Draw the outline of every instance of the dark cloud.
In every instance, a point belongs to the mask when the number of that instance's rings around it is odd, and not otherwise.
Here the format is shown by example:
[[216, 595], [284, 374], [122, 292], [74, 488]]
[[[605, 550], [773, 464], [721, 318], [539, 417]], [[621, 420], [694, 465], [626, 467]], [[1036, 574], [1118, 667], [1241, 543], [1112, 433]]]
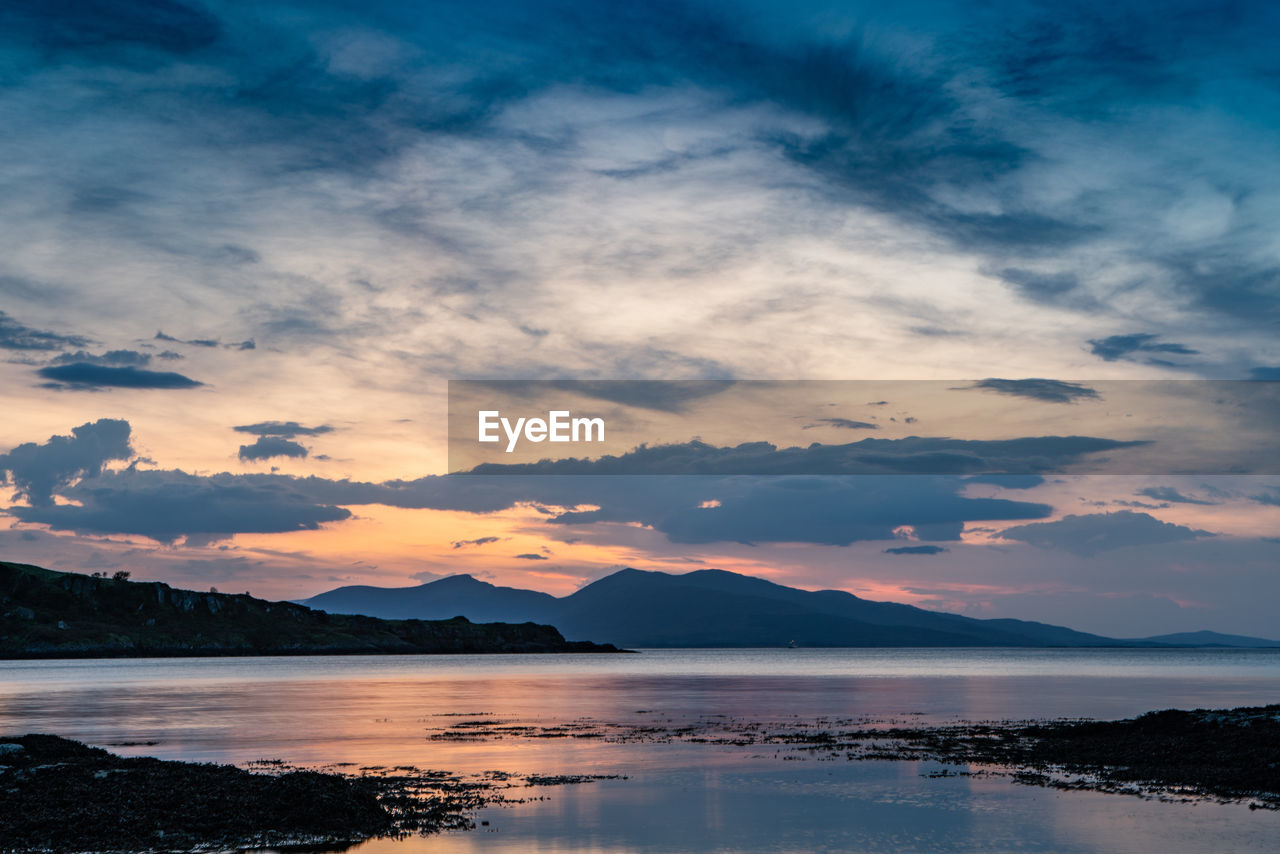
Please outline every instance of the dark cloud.
[[101, 419], [72, 429], [72, 436], [52, 436], [44, 444], [25, 443], [0, 456], [0, 472], [7, 472], [8, 481], [13, 483], [21, 494], [36, 508], [51, 506], [54, 492], [78, 479], [98, 476], [107, 462], [132, 458], [134, 452], [130, 444], [130, 424], [125, 420]]
[[352, 513], [345, 508], [318, 503], [297, 489], [289, 478], [279, 477], [266, 480], [248, 480], [231, 475], [197, 476], [178, 471], [129, 471], [105, 473], [60, 490], [77, 504], [46, 504], [39, 506], [10, 508], [8, 512], [23, 522], [45, 524], [53, 528], [83, 534], [133, 534], [168, 543], [187, 536], [202, 542], [239, 533], [269, 533], [318, 529], [322, 524], [349, 519]]
[[[1082, 4], [1064, 9], [1035, 4], [990, 6], [988, 15], [1000, 15], [983, 41], [997, 84], [1014, 96], [1050, 106], [1064, 115], [1099, 121], [1117, 106], [1138, 99], [1164, 100], [1194, 94], [1201, 82], [1195, 59], [1235, 49], [1241, 36], [1248, 38], [1250, 27], [1274, 25], [1274, 16], [1267, 14], [1263, 4], [1247, 3], [1230, 8], [1177, 0], [1163, 6]], [[1187, 50], [1187, 39], [1196, 38], [1198, 50]], [[1218, 56], [1219, 60], [1235, 61], [1236, 56]]]
[[[216, 348], [220, 346], [220, 342], [214, 339], [181, 339], [167, 334], [162, 331], [158, 331], [154, 337], [155, 340], [172, 343], [176, 343], [207, 348]], [[239, 349], [253, 349], [253, 347], [246, 348], [242, 347]]]
[[848, 429], [867, 429], [874, 430], [879, 429], [879, 425], [872, 423], [836, 417], [824, 418], [817, 419], [818, 422], [839, 428]]
[[[721, 484], [716, 494], [721, 505], [709, 509], [673, 510], [670, 506], [643, 520], [665, 534], [672, 542], [703, 543], [718, 541], [752, 543], [777, 542], [802, 542], [844, 546], [858, 541], [895, 539], [897, 530], [907, 524], [922, 540], [958, 540], [966, 521], [1043, 518], [1052, 511], [1047, 505], [992, 499], [963, 498], [959, 493], [963, 482], [956, 478], [904, 477], [777, 477], [773, 478], [746, 478], [739, 482]], [[562, 523], [613, 519], [621, 521], [612, 507], [605, 505], [600, 511], [564, 514], [552, 521]]]
[[1258, 503], [1271, 506], [1280, 506], [1280, 491], [1274, 491], [1267, 493], [1262, 493], [1250, 496], [1251, 500]]
[[[349, 518], [343, 505], [378, 504], [409, 508], [492, 512], [524, 503], [547, 508], [545, 523], [562, 526], [634, 521], [653, 527], [674, 542], [801, 542], [840, 545], [866, 540], [893, 540], [900, 526], [909, 525], [925, 540], [957, 540], [966, 522], [1044, 518], [1052, 512], [1048, 505], [960, 496], [964, 481], [954, 478], [909, 477], [711, 478], [665, 477], [602, 477], [586, 478], [526, 477], [461, 478], [445, 476], [379, 484], [292, 477], [277, 474], [196, 476], [177, 471], [145, 471], [103, 475], [60, 491], [74, 502], [35, 509], [11, 508], [17, 519], [84, 533], [136, 533], [169, 543], [179, 537], [308, 529], [324, 522]], [[691, 493], [718, 495], [721, 505], [709, 511], [688, 500]], [[589, 504], [600, 509], [587, 511], [556, 509]]]
[[308, 449], [300, 444], [281, 437], [263, 436], [250, 445], [243, 445], [239, 447], [238, 455], [241, 460], [260, 460], [279, 457], [305, 458], [308, 454]]
[[320, 435], [332, 432], [334, 428], [329, 425], [321, 425], [313, 427], [304, 426], [295, 421], [265, 421], [252, 424], [235, 426], [232, 429], [238, 432], [247, 433], [265, 437], [272, 436], [291, 438], [299, 436], [311, 436]]
[[[562, 526], [606, 522], [638, 522], [656, 529], [674, 542], [806, 542], [842, 545], [861, 540], [893, 539], [898, 528], [909, 524], [923, 540], [957, 540], [966, 522], [1045, 518], [1052, 511], [1048, 505], [964, 496], [964, 478], [927, 476], [681, 477], [430, 476], [414, 480], [370, 483], [268, 474], [196, 476], [179, 471], [104, 472], [72, 483], [81, 472], [98, 472], [102, 452], [84, 462], [58, 465], [37, 484], [25, 488], [44, 499], [38, 507], [9, 509], [17, 519], [84, 533], [139, 534], [169, 543], [180, 537], [215, 538], [235, 533], [301, 530], [349, 517], [348, 505], [377, 504], [406, 508], [492, 512], [523, 504], [543, 508], [546, 523]], [[35, 463], [16, 465], [26, 483], [33, 483]], [[34, 446], [10, 454], [21, 462]], [[68, 500], [58, 504], [49, 499], [53, 492]], [[127, 454], [127, 444], [115, 448], [116, 457]], [[127, 438], [128, 424], [114, 422]], [[703, 505], [712, 497], [720, 503], [710, 508]]]
[[1213, 252], [1176, 253], [1161, 260], [1169, 278], [1190, 299], [1193, 308], [1210, 311], [1228, 317], [1256, 322], [1262, 319], [1274, 324], [1280, 315], [1280, 268], [1268, 260], [1244, 260], [1231, 244], [1217, 246]]
[[1137, 494], [1165, 502], [1210, 506], [1217, 505], [1219, 502], [1194, 498], [1184, 495], [1173, 487], [1149, 487], [1140, 490]]
[[1250, 379], [1257, 381], [1280, 381], [1280, 367], [1257, 367], [1250, 370]]
[[1057, 380], [1033, 378], [1025, 379], [1008, 379], [988, 378], [974, 384], [971, 388], [993, 391], [998, 393], [1056, 403], [1073, 403], [1079, 400], [1096, 399], [1100, 398], [1099, 392], [1086, 386]]
[[1210, 532], [1161, 521], [1149, 515], [1126, 510], [1112, 513], [1083, 515], [1069, 515], [1058, 521], [1027, 524], [1006, 529], [1000, 533], [1001, 538], [1023, 541], [1039, 547], [1061, 549], [1082, 556], [1092, 556], [1100, 552], [1132, 546], [1148, 546], [1215, 536]]
[[109, 0], [16, 0], [0, 6], [0, 19], [11, 36], [24, 36], [50, 50], [83, 52], [106, 61], [125, 59], [128, 48], [144, 48], [172, 54], [186, 54], [213, 43], [221, 33], [217, 19], [203, 9], [170, 0], [134, 0], [128, 3], [116, 3]]
[[586, 474], [703, 474], [714, 475], [759, 474], [775, 475], [790, 474], [982, 474], [987, 473], [1030, 474], [1062, 470], [1094, 453], [1149, 444], [1078, 436], [1048, 436], [989, 441], [926, 437], [891, 439], [865, 439], [854, 443], [781, 448], [766, 442], [745, 443], [732, 447], [719, 447], [700, 442], [639, 447], [620, 456], [606, 456], [596, 459], [569, 458], [525, 464], [481, 464], [461, 476], [508, 474], [579, 475]]
[[535, 553], [524, 553], [513, 556], [518, 559], [539, 561], [548, 560], [548, 557], [544, 555]]
[[178, 373], [146, 370], [130, 366], [117, 367], [80, 362], [43, 368], [37, 372], [40, 376], [66, 388], [78, 390], [111, 387], [145, 389], [186, 389], [200, 387], [204, 384]]
[[1078, 289], [1080, 282], [1075, 274], [1066, 272], [1052, 273], [1044, 273], [1014, 268], [1007, 268], [998, 273], [1000, 278], [1014, 287], [1020, 295], [1035, 302], [1048, 303], [1059, 303]]
[[97, 355], [81, 350], [74, 353], [64, 353], [59, 355], [52, 360], [52, 364], [83, 364], [107, 366], [123, 366], [144, 367], [151, 362], [152, 355], [133, 350], [122, 349], [110, 351]]
[[[35, 302], [55, 303], [65, 295], [65, 289], [25, 277], [5, 274], [0, 274], [0, 294], [25, 300]], [[0, 311], [0, 328], [3, 328], [3, 318], [8, 317]], [[81, 346], [68, 344], [68, 346]]]
[[0, 310], [0, 348], [14, 350], [55, 350], [67, 347], [82, 347], [90, 345], [89, 339], [75, 335], [64, 335], [47, 331], [36, 330], [17, 321], [4, 312]]
[[1172, 364], [1165, 360], [1151, 357], [1147, 354], [1194, 355], [1200, 352], [1181, 344], [1160, 342], [1157, 335], [1146, 333], [1136, 333], [1125, 335], [1114, 335], [1106, 338], [1089, 340], [1091, 353], [1107, 361], [1145, 361], [1149, 363], [1165, 365]]
[[946, 548], [933, 545], [921, 545], [917, 546], [909, 546], [889, 548], [884, 550], [884, 554], [899, 555], [933, 555], [948, 552]]
[[488, 536], [475, 539], [455, 541], [451, 542], [451, 546], [454, 550], [466, 547], [475, 547], [494, 543], [503, 539], [495, 536]]

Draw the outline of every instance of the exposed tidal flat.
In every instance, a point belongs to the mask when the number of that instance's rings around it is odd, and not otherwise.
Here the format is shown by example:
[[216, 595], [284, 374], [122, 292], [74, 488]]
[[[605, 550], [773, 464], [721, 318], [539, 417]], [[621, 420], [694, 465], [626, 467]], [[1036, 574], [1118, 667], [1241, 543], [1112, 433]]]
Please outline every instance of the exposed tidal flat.
[[[0, 667], [0, 733], [53, 732], [124, 755], [234, 764], [278, 774], [287, 765], [351, 775], [395, 776], [408, 766], [477, 793], [460, 813], [475, 829], [361, 842], [361, 854], [468, 851], [932, 851], [1266, 851], [1280, 834], [1280, 814], [1273, 810], [1275, 791], [1275, 710], [1257, 709], [1234, 718], [1141, 716], [1152, 709], [1261, 707], [1280, 698], [1280, 654], [1270, 650], [985, 650], [663, 650], [628, 656], [417, 656], [10, 662]], [[1139, 719], [1107, 730], [1081, 720]]]

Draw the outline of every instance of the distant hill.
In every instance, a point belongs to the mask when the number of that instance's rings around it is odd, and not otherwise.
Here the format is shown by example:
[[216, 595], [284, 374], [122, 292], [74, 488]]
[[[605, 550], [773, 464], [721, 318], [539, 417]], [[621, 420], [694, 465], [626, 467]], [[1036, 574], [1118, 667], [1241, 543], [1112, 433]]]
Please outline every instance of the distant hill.
[[1144, 641], [1174, 646], [1248, 648], [1280, 648], [1280, 641], [1230, 634], [1224, 634], [1211, 631], [1198, 631], [1161, 635], [1143, 639]]
[[491, 585], [467, 575], [457, 575], [409, 588], [342, 587], [303, 601], [307, 605], [341, 613], [433, 619], [448, 614], [554, 623], [568, 637], [588, 637], [625, 646], [657, 647], [850, 646], [1011, 646], [1026, 647], [1270, 645], [1268, 641], [1207, 633], [1146, 639], [1115, 639], [1036, 622], [1007, 619], [982, 620], [903, 605], [866, 600], [843, 591], [806, 591], [727, 571], [701, 570], [679, 575], [625, 568], [561, 599], [537, 592]]
[[401, 588], [384, 588], [369, 586], [347, 586], [318, 595], [302, 602], [309, 607], [336, 613], [362, 614], [390, 619], [441, 619], [462, 614], [476, 622], [522, 622], [532, 618], [527, 615], [551, 612], [558, 600], [549, 594], [528, 590], [497, 586], [480, 581], [469, 575], [455, 575], [423, 585]]
[[144, 583], [53, 571], [30, 565], [0, 562], [0, 658], [391, 653], [507, 653], [616, 651], [613, 647], [585, 642], [568, 643], [554, 627], [529, 622], [476, 624], [454, 613], [439, 621], [331, 614], [290, 602], [270, 602], [248, 596], [176, 589], [159, 582]]

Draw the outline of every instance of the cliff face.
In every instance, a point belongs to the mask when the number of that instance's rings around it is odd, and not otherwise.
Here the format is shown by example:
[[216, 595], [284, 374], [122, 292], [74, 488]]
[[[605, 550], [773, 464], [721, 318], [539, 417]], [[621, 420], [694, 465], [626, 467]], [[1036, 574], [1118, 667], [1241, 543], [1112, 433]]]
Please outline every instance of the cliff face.
[[0, 562], [0, 658], [398, 653], [510, 653], [614, 651], [613, 646], [567, 641], [554, 627], [535, 624], [475, 624], [462, 617], [439, 621], [389, 620], [353, 615], [332, 615], [292, 603], [263, 601], [244, 594], [205, 593], [176, 589], [159, 582], [144, 583], [52, 571], [28, 565]]

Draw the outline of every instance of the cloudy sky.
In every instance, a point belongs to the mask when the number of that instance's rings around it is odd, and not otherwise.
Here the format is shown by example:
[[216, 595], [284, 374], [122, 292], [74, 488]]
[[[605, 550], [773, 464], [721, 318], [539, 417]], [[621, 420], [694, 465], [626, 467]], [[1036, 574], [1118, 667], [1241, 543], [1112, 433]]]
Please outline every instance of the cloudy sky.
[[[1061, 474], [988, 482], [958, 472], [876, 477], [446, 477], [448, 379], [725, 380], [1056, 380], [1089, 389], [1117, 379], [1280, 380], [1280, 59], [1262, 34], [1278, 30], [1280, 10], [1265, 3], [785, 3], [397, 2], [214, 3], [173, 0], [20, 0], [0, 6], [0, 473], [0, 555], [80, 572], [128, 567], [136, 577], [292, 599], [350, 582], [402, 585], [457, 572], [561, 594], [623, 566], [679, 571], [709, 566], [975, 615], [1039, 619], [1121, 636], [1202, 628], [1280, 636], [1271, 604], [1280, 599], [1280, 479], [1262, 474]], [[896, 400], [786, 415], [812, 426], [804, 444], [856, 442], [874, 419], [911, 417]], [[1115, 401], [1105, 393], [1044, 402], [1092, 427], [1086, 409]], [[922, 421], [884, 438], [949, 437], [947, 426]]]

